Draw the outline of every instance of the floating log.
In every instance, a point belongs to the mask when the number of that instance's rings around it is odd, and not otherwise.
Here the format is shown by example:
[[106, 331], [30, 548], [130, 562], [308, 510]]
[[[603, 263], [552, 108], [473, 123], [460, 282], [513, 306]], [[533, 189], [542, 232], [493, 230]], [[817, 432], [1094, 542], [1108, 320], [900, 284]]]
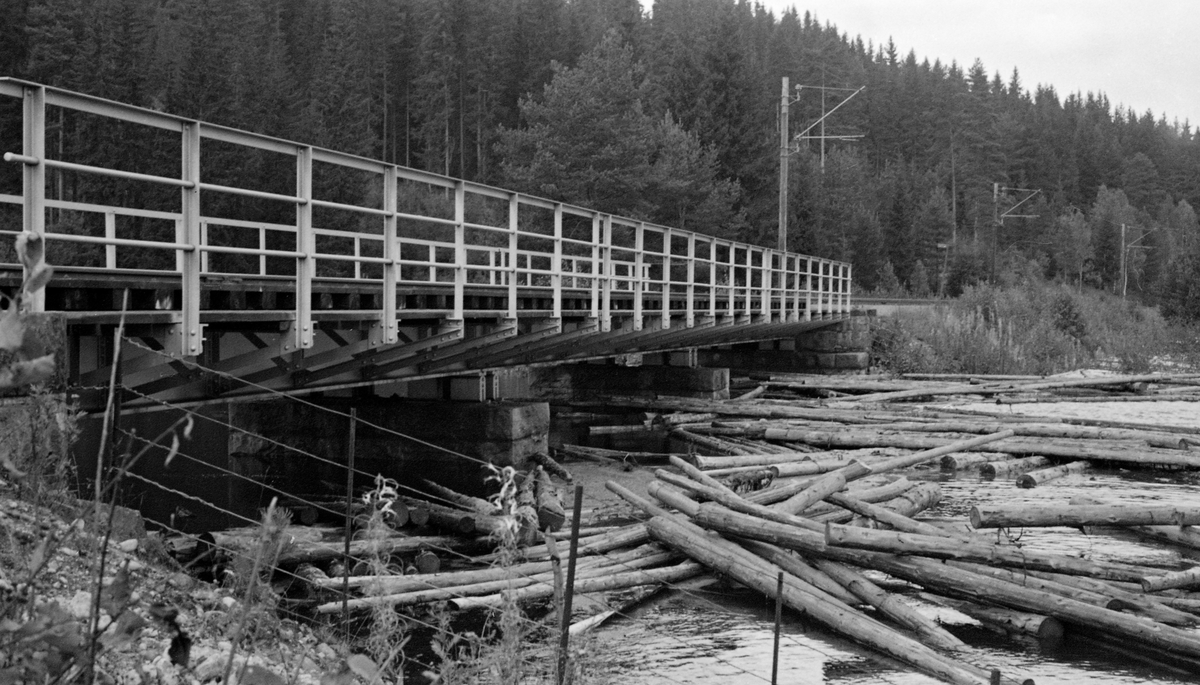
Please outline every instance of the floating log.
[[614, 425], [588, 426], [589, 435], [608, 435], [638, 433], [646, 433], [657, 429], [653, 426], [637, 424], [627, 424], [623, 425]]
[[1176, 628], [1020, 585], [1002, 581], [989, 582], [986, 577], [945, 564], [917, 557], [897, 557], [880, 554], [873, 557], [869, 565], [881, 571], [917, 584], [937, 593], [998, 604], [1014, 609], [1053, 616], [1069, 626], [1080, 626], [1097, 630], [1144, 644], [1196, 658], [1200, 657], [1200, 638]]
[[500, 514], [499, 507], [487, 500], [463, 494], [432, 481], [422, 478], [422, 485], [432, 494], [443, 500], [448, 504], [459, 507], [464, 510], [491, 516]]
[[412, 498], [405, 498], [405, 503], [415, 506], [421, 506], [428, 514], [428, 524], [446, 531], [466, 535], [470, 535], [476, 532], [476, 521], [473, 513], [457, 508]]
[[1200, 524], [1200, 507], [1184, 507], [1139, 503], [1135, 504], [1073, 504], [1063, 505], [1043, 504], [1033, 507], [1026, 505], [982, 505], [972, 507], [968, 516], [974, 528], [998, 528], [1064, 526], [1074, 527], [1091, 526], [1179, 526]]
[[1016, 486], [1022, 488], [1032, 488], [1050, 481], [1091, 469], [1091, 464], [1086, 461], [1075, 461], [1070, 463], [1049, 468], [1032, 471], [1022, 474], [1016, 479]]
[[[988, 450], [1023, 456], [1038, 455], [1066, 459], [1078, 459], [1108, 461], [1149, 466], [1168, 466], [1195, 469], [1200, 467], [1200, 453], [1189, 451], [1167, 450], [1138, 446], [1134, 443], [1115, 441], [1092, 441], [1097, 445], [1051, 439], [1037, 440], [1013, 438], [991, 442]], [[870, 430], [860, 427], [853, 430], [833, 431], [818, 431], [767, 429], [766, 438], [773, 440], [794, 440], [829, 448], [898, 447], [917, 450], [930, 450], [956, 444], [948, 438], [930, 435], [891, 433], [880, 430]], [[957, 447], [954, 451], [965, 451], [972, 448]]]
[[619, 466], [623, 466], [623, 459], [615, 457], [596, 454], [590, 451], [584, 450], [572, 445], [563, 445], [556, 450], [559, 455], [567, 455], [571, 457], [603, 464]]
[[968, 394], [998, 394], [1073, 387], [1106, 386], [1145, 382], [1156, 382], [1166, 378], [1195, 378], [1195, 375], [1176, 375], [1147, 374], [1143, 375], [1032, 381], [1028, 382], [1004, 382], [979, 385], [959, 384], [937, 387], [877, 393], [850, 398], [846, 402], [878, 402], [945, 395]]
[[677, 454], [621, 450], [575, 445], [563, 445], [557, 452], [602, 463], [610, 463], [614, 461], [620, 463], [630, 460], [640, 463], [659, 463], [666, 462], [671, 455], [686, 458], [690, 455], [682, 453]]
[[924, 616], [895, 596], [885, 591], [860, 573], [841, 563], [817, 558], [814, 562], [817, 567], [864, 602], [876, 608], [882, 613], [900, 624], [912, 630], [922, 637], [923, 641], [941, 649], [953, 651], [966, 648], [966, 644], [942, 628], [934, 621]]
[[718, 415], [713, 413], [675, 412], [675, 413], [660, 415], [659, 421], [668, 426], [674, 426], [691, 423], [701, 423], [710, 422], [718, 418]]
[[[880, 506], [903, 516], [911, 517], [938, 504], [942, 496], [941, 488], [937, 483], [925, 482], [915, 485], [904, 480], [900, 484], [908, 486], [900, 494], [880, 501]], [[854, 495], [860, 500], [869, 503], [875, 501], [868, 490]]]
[[[574, 593], [593, 593], [608, 592], [647, 585], [670, 584], [689, 579], [702, 574], [705, 569], [701, 564], [691, 561], [686, 561], [675, 565], [659, 569], [637, 570], [619, 573], [608, 573], [601, 577], [575, 578]], [[553, 593], [553, 588], [544, 584], [527, 586], [511, 590], [504, 594], [473, 597], [456, 597], [449, 601], [459, 610], [480, 607], [499, 607], [508, 598], [519, 601], [549, 596]]]
[[1139, 568], [1110, 562], [1091, 561], [1073, 557], [1032, 551], [1005, 546], [966, 542], [949, 538], [828, 524], [825, 533], [826, 543], [834, 546], [965, 561], [986, 562], [994, 565], [1046, 571], [1114, 580], [1140, 582], [1145, 573]]
[[[659, 470], [655, 474], [658, 479], [689, 492], [694, 492], [714, 501], [719, 502], [732, 509], [789, 525], [793, 525], [816, 531], [821, 530], [819, 524], [784, 511], [747, 501], [734, 493], [717, 488], [713, 488], [667, 472]], [[675, 499], [668, 500], [660, 497], [657, 483], [651, 483], [648, 489], [652, 496], [678, 509], [690, 511], [690, 506]]]
[[671, 436], [692, 444], [729, 455], [744, 455], [757, 453], [755, 451], [725, 440], [710, 436], [702, 435], [679, 428], [670, 431]]
[[778, 566], [783, 570], [799, 578], [844, 603], [851, 606], [863, 603], [860, 599], [828, 574], [803, 560], [799, 555], [790, 550], [785, 550], [777, 546], [754, 540], [741, 539], [737, 542], [748, 551]]
[[[553, 571], [519, 576], [509, 575], [501, 578], [471, 584], [415, 590], [408, 592], [382, 594], [348, 600], [347, 605], [351, 610], [383, 606], [399, 607], [473, 596], [482, 596], [501, 591], [511, 591], [538, 586], [529, 596], [544, 596], [554, 593]], [[625, 558], [612, 565], [608, 564], [602, 559], [591, 560], [579, 567], [577, 579], [584, 580], [589, 578], [613, 576], [612, 568], [638, 569], [645, 566], [655, 566], [675, 559], [674, 552], [639, 552], [640, 558]], [[317, 614], [332, 613], [341, 610], [341, 602], [330, 602], [314, 608]], [[524, 594], [517, 594], [517, 598], [525, 598]]]
[[573, 483], [573, 477], [570, 473], [547, 454], [540, 452], [536, 452], [530, 455], [530, 460], [539, 465], [551, 475], [559, 478], [568, 483]]
[[[918, 485], [902, 477], [890, 483], [874, 488], [859, 490], [848, 488], [847, 492], [862, 501], [879, 504], [905, 516], [911, 516], [938, 503], [941, 497], [940, 487], [935, 483], [926, 482]], [[853, 519], [854, 514], [835, 505], [822, 503], [813, 506], [806, 513], [807, 517], [822, 524], [827, 522], [844, 523]]]
[[986, 627], [1007, 634], [1027, 635], [1052, 644], [1061, 641], [1064, 635], [1063, 625], [1058, 619], [1048, 616], [998, 607], [983, 605], [963, 600], [956, 600], [922, 592], [918, 595], [927, 601], [949, 607], [979, 622]]
[[980, 469], [981, 476], [985, 478], [995, 478], [1005, 475], [1033, 470], [1050, 465], [1052, 461], [1042, 456], [1034, 456], [1030, 457], [1018, 458], [1002, 461], [993, 461], [983, 464]]
[[1197, 619], [1140, 593], [1136, 594], [1118, 589], [1114, 583], [1081, 576], [1046, 572], [1028, 569], [1015, 570], [974, 563], [949, 561], [945, 563], [976, 573], [1072, 598], [1085, 603], [1110, 609], [1138, 614], [1167, 625], [1178, 626], [1194, 626]]
[[1014, 457], [1000, 453], [981, 452], [977, 453], [954, 453], [943, 456], [940, 461], [941, 469], [955, 471], [977, 466], [981, 467], [990, 462], [1011, 461]]
[[868, 503], [843, 493], [835, 493], [825, 497], [827, 501], [853, 512], [889, 526], [899, 531], [935, 536], [955, 537], [936, 527], [913, 519], [888, 508]]
[[566, 515], [563, 505], [561, 495], [551, 481], [549, 473], [539, 466], [536, 470], [535, 488], [536, 492], [538, 528], [543, 531], [549, 530], [554, 531], [561, 529], [566, 519]]
[[[437, 548], [446, 549], [455, 547], [461, 542], [457, 539], [437, 536], [405, 537], [394, 536], [377, 540], [353, 540], [350, 544], [350, 556], [358, 562], [374, 557], [387, 557], [399, 554], [413, 554], [428, 548]], [[344, 552], [344, 542], [311, 542], [290, 545], [279, 556], [276, 561], [276, 566], [287, 568], [305, 563], [320, 565], [341, 558]]]
[[[724, 469], [742, 467], [761, 467], [794, 462], [816, 462], [813, 453], [803, 452], [787, 452], [783, 453], [726, 456], [714, 456], [694, 455], [692, 459], [697, 467], [705, 470]], [[849, 459], [835, 458], [822, 459], [823, 463], [835, 464], [839, 462], [843, 465]], [[831, 470], [838, 467], [834, 466], [825, 470]], [[813, 471], [817, 473], [824, 471]]]
[[695, 517], [696, 521], [706, 528], [767, 541], [788, 548], [877, 570], [921, 586], [938, 594], [980, 601], [1019, 610], [1052, 616], [1067, 624], [1087, 626], [1163, 649], [1174, 649], [1194, 657], [1200, 657], [1200, 639], [1181, 630], [1021, 585], [990, 578], [957, 567], [954, 561], [944, 563], [920, 557], [901, 557], [882, 553], [831, 547], [812, 532], [761, 520], [716, 506], [707, 504], [701, 506]]
[[1149, 576], [1141, 579], [1142, 588], [1146, 592], [1157, 592], [1163, 590], [1177, 588], [1189, 588], [1200, 587], [1200, 567], [1192, 567], [1188, 569], [1156, 576]]
[[762, 490], [770, 486], [778, 475], [778, 469], [773, 467], [732, 474], [722, 479], [722, 483], [732, 490], [739, 493], [745, 493]]
[[731, 542], [705, 535], [702, 530], [691, 524], [656, 515], [646, 523], [655, 537], [711, 568], [761, 592], [768, 597], [777, 596], [777, 575], [784, 573], [783, 602], [791, 608], [801, 611], [831, 629], [946, 682], [979, 685], [990, 681], [980, 669], [956, 663], [926, 646], [888, 628], [774, 565], [751, 554]]
[[439, 556], [428, 549], [423, 549], [415, 555], [413, 565], [419, 574], [429, 574], [439, 572], [441, 565], [441, 561]]
[[857, 461], [852, 461], [849, 465], [819, 478], [813, 482], [810, 486], [784, 501], [774, 505], [776, 509], [789, 514], [800, 514], [829, 495], [843, 489], [849, 481], [858, 479], [873, 472], [872, 469]]

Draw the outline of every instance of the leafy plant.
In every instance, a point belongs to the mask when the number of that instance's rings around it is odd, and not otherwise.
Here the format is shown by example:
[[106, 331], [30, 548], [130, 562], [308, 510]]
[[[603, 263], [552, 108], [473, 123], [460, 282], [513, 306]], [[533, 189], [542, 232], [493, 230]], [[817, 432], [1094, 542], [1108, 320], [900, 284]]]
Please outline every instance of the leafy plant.
[[0, 391], [16, 388], [43, 381], [51, 377], [54, 371], [54, 354], [44, 354], [39, 343], [34, 337], [27, 335], [26, 325], [22, 317], [28, 308], [28, 301], [39, 291], [45, 288], [53, 274], [53, 270], [44, 260], [44, 237], [29, 233], [23, 233], [15, 240], [18, 259], [28, 275], [16, 293], [11, 296], [0, 295], [0, 302], [5, 302], [0, 313], [0, 351], [12, 355], [13, 359], [0, 369]]

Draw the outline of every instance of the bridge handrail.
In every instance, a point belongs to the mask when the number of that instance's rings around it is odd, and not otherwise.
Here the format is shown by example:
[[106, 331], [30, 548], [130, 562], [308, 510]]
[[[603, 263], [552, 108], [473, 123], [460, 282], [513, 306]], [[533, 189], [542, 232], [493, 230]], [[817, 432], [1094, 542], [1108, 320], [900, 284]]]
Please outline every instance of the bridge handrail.
[[[467, 313], [466, 286], [484, 285], [507, 288], [504, 308], [509, 319], [518, 317], [518, 289], [550, 296], [552, 316], [561, 318], [563, 290], [590, 291], [590, 314], [608, 331], [615, 317], [632, 317], [627, 325], [640, 330], [645, 317], [659, 317], [664, 328], [675, 318], [690, 327], [700, 317], [728, 316], [740, 320], [790, 321], [850, 311], [850, 264], [709, 236], [344, 153], [221, 126], [15, 79], [0, 78], [0, 96], [22, 99], [23, 150], [5, 152], [4, 160], [23, 166], [21, 195], [0, 193], [0, 205], [22, 205], [23, 230], [57, 241], [104, 246], [103, 268], [113, 273], [146, 271], [145, 263], [131, 269], [117, 248], [142, 248], [174, 252], [174, 269], [161, 264], [159, 272], [179, 278], [178, 355], [193, 356], [201, 351], [200, 296], [203, 276], [292, 277], [296, 294], [291, 350], [313, 345], [312, 287], [315, 280], [350, 278], [337, 264], [352, 264], [353, 280], [380, 288], [377, 345], [397, 341], [397, 287], [430, 282], [452, 284], [451, 319], [462, 321]], [[46, 148], [47, 107], [56, 107], [179, 134], [180, 177], [49, 158]], [[296, 192], [289, 194], [201, 180], [200, 158], [206, 141], [283, 155], [295, 161]], [[180, 189], [179, 211], [114, 206], [47, 197], [47, 169]], [[295, 223], [266, 222], [201, 213], [200, 193], [243, 197], [293, 206]], [[382, 180], [382, 193], [362, 192], [354, 204], [314, 196], [314, 163], [370, 174], [372, 186]], [[103, 236], [45, 230], [47, 210], [103, 216]], [[443, 210], [402, 206], [402, 192], [413, 203], [435, 195], [445, 198]], [[351, 229], [314, 218], [314, 209], [353, 217]], [[613, 292], [631, 293], [632, 311], [614, 308]], [[218, 255], [257, 259], [257, 265], [213, 262]], [[136, 237], [119, 236], [119, 223], [139, 229]], [[440, 232], [453, 234], [439, 240], [428, 236]]]

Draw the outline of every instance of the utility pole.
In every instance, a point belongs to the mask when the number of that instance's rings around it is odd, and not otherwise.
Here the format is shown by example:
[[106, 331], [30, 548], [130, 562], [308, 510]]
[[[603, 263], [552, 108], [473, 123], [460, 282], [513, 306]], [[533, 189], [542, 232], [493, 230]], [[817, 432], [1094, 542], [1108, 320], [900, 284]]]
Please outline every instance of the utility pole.
[[[820, 86], [795, 85], [796, 95], [791, 96], [789, 86], [789, 78], [785, 76], [782, 79], [779, 120], [780, 128], [780, 168], [779, 211], [777, 245], [780, 251], [787, 251], [788, 227], [788, 178], [789, 156], [794, 152], [793, 141], [819, 138], [822, 144], [821, 155], [821, 169], [824, 170], [825, 139], [850, 140], [861, 138], [862, 134], [826, 136], [824, 132], [824, 121], [834, 112], [865, 88], [864, 86], [857, 89]], [[803, 88], [820, 89], [822, 94], [822, 116], [797, 135], [791, 136], [789, 130], [789, 106], [798, 100]], [[851, 92], [844, 99], [826, 113], [825, 109], [825, 94], [827, 90]], [[821, 129], [820, 135], [812, 136], [807, 134], [819, 125]]]
[[788, 212], [787, 202], [788, 180], [788, 157], [790, 153], [789, 126], [788, 120], [790, 103], [789, 96], [789, 78], [785, 75], [782, 79], [780, 114], [779, 118], [780, 126], [780, 190], [778, 232], [777, 238], [778, 248], [781, 252], [787, 252]]
[[[993, 183], [993, 212], [994, 218], [991, 269], [990, 280], [994, 282], [996, 275], [996, 266], [999, 236], [1003, 227], [1003, 219], [1008, 218], [1037, 218], [1039, 215], [1023, 215], [1013, 213], [1020, 207], [1040, 193], [1040, 189], [1035, 189], [1004, 187], [997, 183]], [[1002, 192], [1006, 193], [1010, 192], [1023, 193], [1024, 197], [1016, 202], [1004, 212], [1000, 212], [1000, 196]]]
[[1126, 255], [1127, 251], [1126, 238], [1126, 224], [1121, 222], [1120, 229], [1121, 255], [1120, 262], [1121, 288], [1122, 299], [1125, 299], [1126, 293], [1127, 278]]

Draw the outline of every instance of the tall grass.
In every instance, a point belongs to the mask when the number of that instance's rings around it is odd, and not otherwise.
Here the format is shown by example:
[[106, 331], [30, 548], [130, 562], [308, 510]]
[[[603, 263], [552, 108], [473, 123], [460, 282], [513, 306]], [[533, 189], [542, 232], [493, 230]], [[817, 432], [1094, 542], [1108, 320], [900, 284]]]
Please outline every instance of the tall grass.
[[960, 298], [932, 307], [906, 312], [879, 321], [874, 333], [873, 354], [879, 366], [898, 373], [940, 373], [1049, 375], [1087, 366], [1101, 366], [1123, 372], [1145, 372], [1188, 359], [1185, 343], [1196, 336], [1165, 320], [1156, 309], [1098, 291], [1079, 291], [1063, 285], [1037, 281], [1005, 288], [985, 285], [968, 288]]

